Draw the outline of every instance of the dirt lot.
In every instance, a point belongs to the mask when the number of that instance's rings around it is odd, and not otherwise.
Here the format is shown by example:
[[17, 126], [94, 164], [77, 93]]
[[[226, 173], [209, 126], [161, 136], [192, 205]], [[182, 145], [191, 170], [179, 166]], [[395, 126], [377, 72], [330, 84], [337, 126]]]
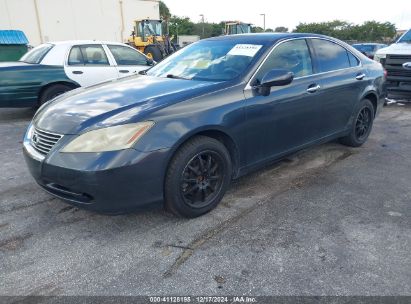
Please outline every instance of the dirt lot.
[[376, 121], [370, 140], [363, 148], [353, 149], [332, 143], [299, 152], [278, 163], [235, 182], [219, 207], [208, 215], [192, 220], [178, 219], [161, 210], [111, 217], [84, 211], [70, 206], [42, 191], [30, 177], [24, 163], [21, 151], [21, 139], [33, 112], [26, 109], [0, 109], [0, 161], [1, 165], [0, 190], [0, 295], [134, 295], [187, 294], [312, 295], [411, 295], [411, 106], [394, 105], [387, 106]]

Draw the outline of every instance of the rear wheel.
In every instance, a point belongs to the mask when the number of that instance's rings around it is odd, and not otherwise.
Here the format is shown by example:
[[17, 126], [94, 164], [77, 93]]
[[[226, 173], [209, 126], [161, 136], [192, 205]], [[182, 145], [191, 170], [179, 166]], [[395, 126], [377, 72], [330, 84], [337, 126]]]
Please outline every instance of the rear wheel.
[[205, 136], [198, 136], [185, 143], [176, 153], [171, 162], [167, 171], [165, 183], [165, 205], [168, 210], [179, 216], [193, 218], [208, 212], [217, 206], [226, 192], [231, 179], [232, 166], [229, 153], [223, 144], [216, 140]]
[[355, 117], [350, 133], [346, 136], [340, 139], [340, 142], [343, 144], [354, 147], [358, 147], [365, 143], [368, 138], [372, 128], [374, 117], [375, 110], [373, 105], [369, 99], [365, 99], [361, 101], [357, 111]]
[[67, 85], [61, 84], [55, 84], [46, 88], [41, 94], [39, 100], [39, 105], [41, 105], [50, 100], [64, 93], [73, 89], [73, 88]]

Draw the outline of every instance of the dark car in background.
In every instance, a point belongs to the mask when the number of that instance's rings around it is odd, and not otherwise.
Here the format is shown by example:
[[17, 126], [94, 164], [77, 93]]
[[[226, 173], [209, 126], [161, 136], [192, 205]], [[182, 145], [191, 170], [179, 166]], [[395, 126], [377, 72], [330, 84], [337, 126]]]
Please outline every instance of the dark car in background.
[[359, 43], [357, 44], [352, 44], [353, 47], [368, 57], [368, 58], [373, 59], [375, 54], [379, 49], [387, 47], [389, 45], [377, 43]]
[[347, 145], [356, 147], [362, 145], [370, 134], [374, 118], [384, 103], [384, 74], [381, 65], [369, 59], [345, 43], [325, 36], [310, 34], [271, 33], [226, 36], [202, 40], [185, 47], [150, 69], [145, 74], [70, 92], [51, 100], [39, 109], [28, 129], [24, 139], [24, 155], [31, 173], [39, 185], [52, 194], [76, 206], [107, 213], [118, 213], [156, 203], [163, 203], [167, 209], [180, 216], [195, 217], [205, 213], [217, 206], [232, 180], [303, 148], [336, 139]]

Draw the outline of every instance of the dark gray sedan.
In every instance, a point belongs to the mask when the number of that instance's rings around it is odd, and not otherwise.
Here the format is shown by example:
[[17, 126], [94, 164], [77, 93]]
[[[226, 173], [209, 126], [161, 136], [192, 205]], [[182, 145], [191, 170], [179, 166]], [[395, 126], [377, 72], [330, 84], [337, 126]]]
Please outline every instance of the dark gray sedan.
[[203, 40], [186, 47], [140, 75], [69, 92], [47, 103], [38, 110], [24, 137], [24, 155], [31, 173], [42, 188], [74, 205], [106, 213], [117, 213], [158, 203], [180, 216], [195, 217], [210, 211], [220, 202], [231, 181], [286, 155], [309, 146], [336, 139], [347, 145], [360, 146], [368, 139], [374, 119], [384, 103], [384, 75], [382, 67], [345, 43], [329, 37], [310, 34], [273, 34], [269, 33], [225, 36]]

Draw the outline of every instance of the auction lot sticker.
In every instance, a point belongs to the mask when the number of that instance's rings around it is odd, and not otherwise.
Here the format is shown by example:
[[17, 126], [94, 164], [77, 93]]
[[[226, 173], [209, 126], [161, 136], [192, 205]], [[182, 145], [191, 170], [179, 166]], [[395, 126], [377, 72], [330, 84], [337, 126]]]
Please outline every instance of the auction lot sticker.
[[247, 44], [237, 44], [226, 54], [229, 55], [246, 56], [253, 57], [259, 51], [262, 46], [263, 45]]

